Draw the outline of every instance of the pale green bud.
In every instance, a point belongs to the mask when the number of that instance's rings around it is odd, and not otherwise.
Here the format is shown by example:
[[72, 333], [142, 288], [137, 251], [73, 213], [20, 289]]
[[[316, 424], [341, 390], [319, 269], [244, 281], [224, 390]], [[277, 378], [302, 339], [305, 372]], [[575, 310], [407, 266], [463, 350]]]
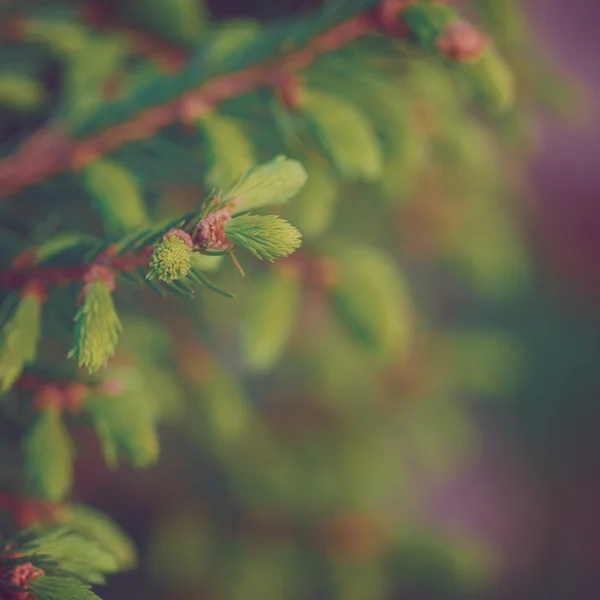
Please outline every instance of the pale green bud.
[[265, 259], [272, 261], [292, 254], [301, 244], [301, 235], [299, 231], [285, 220], [275, 215], [260, 215], [244, 214], [233, 219], [225, 224], [225, 235], [230, 242], [247, 250], [260, 260]]
[[191, 260], [192, 248], [190, 243], [177, 235], [171, 233], [164, 236], [162, 241], [155, 248], [150, 261], [150, 270], [147, 274], [146, 279], [151, 280], [156, 278], [163, 282], [168, 283], [187, 276], [191, 268]]
[[114, 353], [122, 326], [116, 313], [110, 289], [107, 283], [101, 279], [86, 285], [84, 301], [75, 318], [75, 343], [68, 355], [69, 358], [76, 358], [80, 367], [85, 366], [91, 374], [105, 366], [108, 360]]
[[258, 166], [245, 173], [223, 196], [224, 200], [236, 200], [234, 207], [236, 213], [272, 204], [284, 203], [299, 192], [306, 182], [307, 176], [305, 169], [298, 161], [288, 159], [284, 156], [279, 156], [267, 163]]

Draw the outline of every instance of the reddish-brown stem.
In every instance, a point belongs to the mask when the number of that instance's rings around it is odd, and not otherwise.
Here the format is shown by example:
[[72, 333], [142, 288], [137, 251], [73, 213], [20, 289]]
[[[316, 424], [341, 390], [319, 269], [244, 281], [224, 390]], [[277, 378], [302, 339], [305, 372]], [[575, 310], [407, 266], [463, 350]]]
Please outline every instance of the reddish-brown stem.
[[[239, 71], [214, 78], [168, 102], [142, 111], [127, 121], [113, 125], [102, 131], [80, 140], [70, 139], [64, 130], [55, 123], [48, 125], [32, 135], [15, 154], [0, 160], [0, 199], [5, 198], [21, 190], [44, 181], [55, 174], [70, 169], [77, 169], [128, 142], [148, 138], [175, 121], [191, 121], [222, 101], [245, 94], [263, 86], [276, 87], [292, 73], [308, 66], [318, 55], [335, 50], [378, 29], [380, 25], [380, 12], [375, 12], [357, 15], [315, 37], [303, 48], [290, 50], [284, 57], [248, 67]], [[53, 279], [60, 274], [52, 272], [45, 276]], [[20, 279], [16, 273], [11, 278]]]
[[0, 271], [0, 288], [9, 289], [19, 289], [32, 282], [36, 283], [43, 287], [58, 286], [66, 285], [73, 282], [84, 281], [86, 275], [92, 268], [100, 266], [119, 272], [131, 272], [137, 268], [148, 265], [149, 259], [152, 252], [152, 247], [145, 247], [135, 252], [129, 252], [122, 255], [112, 254], [106, 252], [101, 255], [90, 264], [76, 265], [65, 267], [31, 267], [25, 268], [11, 267]]

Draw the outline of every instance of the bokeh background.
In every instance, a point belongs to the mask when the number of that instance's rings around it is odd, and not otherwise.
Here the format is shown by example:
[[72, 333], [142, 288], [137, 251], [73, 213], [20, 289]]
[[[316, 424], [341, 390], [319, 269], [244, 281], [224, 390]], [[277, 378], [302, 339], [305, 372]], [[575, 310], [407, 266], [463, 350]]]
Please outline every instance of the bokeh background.
[[[419, 443], [431, 454], [434, 469], [399, 478], [398, 507], [400, 528], [405, 527], [407, 543], [390, 558], [389, 571], [395, 574], [389, 597], [405, 600], [440, 600], [469, 597], [493, 600], [583, 600], [600, 598], [600, 243], [600, 134], [599, 3], [595, 0], [525, 0], [531, 36], [560, 67], [579, 101], [561, 118], [541, 112], [534, 116], [536, 148], [528, 168], [527, 209], [521, 212], [519, 226], [532, 259], [526, 289], [513, 297], [474, 296], [457, 284], [436, 281], [436, 268], [423, 267], [419, 253], [428, 241], [417, 237], [407, 243], [417, 256], [412, 265], [420, 289], [437, 309], [439, 321], [498, 331], [511, 345], [493, 347], [487, 360], [474, 361], [470, 395], [462, 399], [469, 416], [469, 432], [456, 422], [455, 445], [465, 442], [465, 449], [451, 466], [444, 463], [445, 442], [436, 438], [437, 426], [454, 416], [433, 410], [425, 414]], [[207, 542], [212, 521], [239, 512], [230, 502], [225, 474], [208, 452], [203, 453], [169, 424], [161, 430], [162, 458], [157, 466], [144, 472], [125, 468], [111, 474], [93, 452], [77, 462], [77, 498], [109, 513], [132, 535], [142, 552], [138, 570], [112, 578], [102, 596], [108, 600], [136, 597], [187, 600], [213, 599], [207, 581], [241, 577], [223, 558], [220, 572], [206, 574], [213, 553], [230, 551]], [[271, 517], [267, 506], [243, 523], [250, 559], [244, 577], [286, 578], [290, 560], [310, 562], [311, 556], [289, 557], [285, 542], [287, 524]], [[367, 554], [382, 541], [354, 514], [348, 514], [335, 523], [336, 544]], [[283, 14], [311, 3], [223, 0], [212, 4], [219, 17]], [[352, 560], [340, 566], [340, 577], [350, 586], [338, 597], [355, 600], [380, 600], [373, 587], [354, 587], [347, 570], [360, 569]], [[402, 485], [409, 485], [419, 507], [417, 522], [411, 523], [410, 510], [402, 505]], [[249, 600], [294, 600], [285, 594], [259, 598], [242, 589], [230, 597]], [[414, 213], [398, 230], [400, 237], [427, 218]], [[401, 449], [386, 448], [380, 459], [395, 473], [394, 452]], [[294, 597], [319, 600], [298, 581]], [[455, 347], [467, 363], [474, 359], [466, 342]], [[299, 430], [313, 426], [310, 414], [298, 413]], [[277, 397], [267, 406], [277, 423]], [[318, 582], [320, 564], [306, 569]], [[270, 541], [257, 555], [256, 539]], [[368, 455], [376, 466], [377, 452]]]
[[[598, 65], [600, 4], [594, 0], [530, 0], [524, 3], [530, 17], [531, 35], [577, 84], [586, 98], [577, 113], [562, 121], [540, 113], [538, 125], [539, 145], [529, 170], [532, 193], [532, 209], [525, 227], [536, 264], [535, 283], [526, 298], [515, 305], [482, 308], [479, 320], [512, 332], [525, 347], [530, 358], [523, 380], [511, 394], [502, 394], [492, 403], [476, 409], [484, 442], [476, 457], [470, 456], [450, 480], [436, 483], [428, 496], [430, 521], [443, 530], [467, 532], [492, 544], [501, 557], [501, 573], [483, 586], [457, 592], [443, 585], [444, 564], [413, 570], [397, 597], [408, 600], [474, 597], [498, 600], [585, 599], [600, 597], [600, 286], [600, 167], [600, 123], [598, 119], [600, 80]], [[118, 480], [108, 484], [100, 505], [119, 515], [147, 542], [146, 523], [140, 521], [133, 503], [128, 512], [114, 496], [126, 482]], [[106, 597], [121, 597], [140, 593], [140, 580], [134, 575], [113, 581]], [[228, 0], [217, 7], [224, 14], [245, 14], [244, 3]], [[143, 489], [143, 479], [131, 484]]]
[[[540, 113], [538, 123], [539, 147], [529, 168], [533, 204], [525, 227], [535, 262], [535, 283], [524, 299], [514, 304], [480, 307], [479, 323], [500, 326], [517, 337], [531, 359], [517, 388], [476, 409], [483, 445], [449, 477], [432, 483], [426, 497], [430, 522], [438, 531], [461, 532], [492, 545], [501, 566], [497, 575], [470, 589], [454, 589], [444, 579], [448, 564], [406, 560], [408, 575], [396, 598], [415, 600], [476, 597], [494, 600], [584, 600], [600, 597], [600, 272], [598, 265], [600, 254], [600, 137], [599, 104], [600, 72], [598, 68], [600, 4], [594, 0], [531, 0], [524, 3], [530, 17], [530, 34], [576, 84], [586, 99], [576, 113], [563, 121]], [[156, 480], [162, 478], [164, 513], [169, 513], [169, 502], [178, 505], [176, 482], [182, 474], [177, 472], [181, 447], [167, 437], [165, 455], [158, 473], [114, 475], [101, 486], [95, 481], [88, 494], [95, 504], [115, 515], [146, 549], [152, 544], [152, 511], [146, 516], [134, 498], [157, 493]], [[105, 594], [106, 599], [149, 595], [148, 578], [137, 573], [114, 578]], [[226, 0], [215, 9], [219, 14], [240, 16], [249, 12], [245, 2]], [[183, 598], [178, 591], [161, 597]], [[203, 598], [201, 592], [191, 592], [189, 598]], [[264, 9], [272, 15], [272, 5]]]

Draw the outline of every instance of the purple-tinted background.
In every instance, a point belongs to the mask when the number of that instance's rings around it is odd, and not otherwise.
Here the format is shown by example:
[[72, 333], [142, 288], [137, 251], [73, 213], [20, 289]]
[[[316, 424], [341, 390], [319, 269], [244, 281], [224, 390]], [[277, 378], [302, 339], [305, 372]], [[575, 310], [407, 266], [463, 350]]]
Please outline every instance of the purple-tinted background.
[[523, 391], [513, 406], [495, 413], [483, 428], [487, 440], [477, 463], [467, 468], [462, 476], [432, 494], [431, 513], [443, 527], [483, 532], [503, 554], [502, 573], [485, 598], [492, 600], [594, 600], [600, 598], [600, 119], [600, 0], [523, 0], [531, 15], [532, 33], [565, 73], [581, 82], [588, 97], [586, 110], [569, 124], [542, 115], [540, 151], [530, 168], [535, 199], [531, 225], [535, 250], [543, 271], [538, 291], [516, 328], [535, 350], [536, 373], [528, 390]]
[[600, 2], [596, 0], [528, 0], [527, 4], [531, 11], [535, 33], [566, 71], [579, 77], [589, 89], [591, 113], [582, 129], [575, 130], [552, 121], [545, 122], [543, 151], [532, 168], [539, 205], [539, 215], [543, 229], [543, 250], [552, 256], [563, 277], [568, 278], [575, 285], [582, 285], [587, 293], [600, 290], [600, 269], [597, 264], [600, 254], [600, 205], [598, 196], [600, 192], [600, 122], [597, 117], [600, 112], [599, 94], [600, 90]]
[[[543, 372], [548, 355], [548, 379], [559, 385], [547, 384], [547, 398], [521, 399], [531, 412], [523, 421], [542, 422], [540, 438], [515, 443], [513, 457], [508, 452], [510, 434], [501, 442], [501, 461], [494, 460], [498, 452], [490, 449], [491, 457], [482, 459], [489, 476], [475, 476], [474, 494], [483, 498], [472, 514], [480, 522], [491, 512], [493, 525], [487, 528], [514, 557], [512, 568], [491, 596], [495, 599], [589, 600], [600, 598], [600, 406], [600, 328], [597, 323], [600, 312], [600, 119], [600, 0], [527, 0], [533, 33], [566, 73], [579, 79], [587, 89], [589, 106], [582, 126], [561, 123], [545, 117], [541, 150], [531, 168], [535, 194], [534, 228], [538, 255], [547, 275], [545, 295], [556, 294], [559, 309], [545, 323], [549, 330], [556, 324], [558, 335], [548, 334], [548, 346], [555, 346], [539, 360]], [[554, 374], [564, 352], [564, 362], [573, 364]], [[524, 425], [518, 432], [527, 436], [532, 429]], [[529, 444], [531, 454], [518, 455]], [[523, 408], [517, 418], [528, 412]], [[586, 360], [593, 365], [581, 366]]]

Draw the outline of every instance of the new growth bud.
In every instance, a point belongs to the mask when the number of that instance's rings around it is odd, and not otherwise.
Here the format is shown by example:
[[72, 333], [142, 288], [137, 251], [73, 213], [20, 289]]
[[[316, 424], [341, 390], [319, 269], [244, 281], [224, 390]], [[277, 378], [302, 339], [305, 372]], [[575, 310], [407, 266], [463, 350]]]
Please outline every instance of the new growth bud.
[[164, 235], [162, 240], [155, 248], [150, 261], [150, 270], [145, 277], [149, 280], [156, 279], [168, 283], [181, 278], [187, 276], [190, 271], [191, 267], [190, 259], [193, 247], [193, 243], [189, 234], [181, 230], [176, 229], [172, 229]]

